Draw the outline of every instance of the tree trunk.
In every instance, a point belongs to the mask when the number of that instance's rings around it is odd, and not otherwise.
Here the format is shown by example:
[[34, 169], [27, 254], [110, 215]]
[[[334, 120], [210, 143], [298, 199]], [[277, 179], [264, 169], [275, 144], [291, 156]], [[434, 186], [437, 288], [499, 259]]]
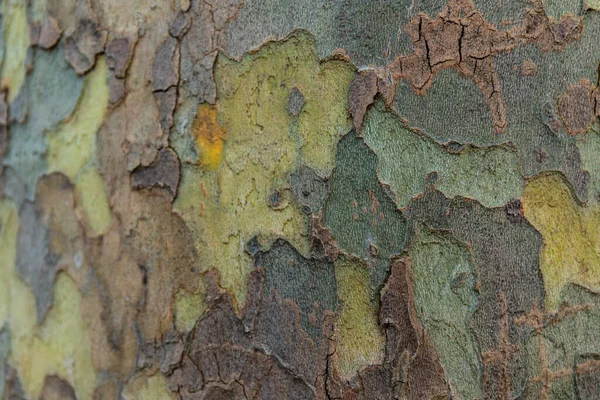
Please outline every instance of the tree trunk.
[[600, 1], [594, 0], [396, 0], [3, 0], [1, 4], [0, 187], [0, 399], [21, 399], [596, 399], [600, 398], [600, 93]]

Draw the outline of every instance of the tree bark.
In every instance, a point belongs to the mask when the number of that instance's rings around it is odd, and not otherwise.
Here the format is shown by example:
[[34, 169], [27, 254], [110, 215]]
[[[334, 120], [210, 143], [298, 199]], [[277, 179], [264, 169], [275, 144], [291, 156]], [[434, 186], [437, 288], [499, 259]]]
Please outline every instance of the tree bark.
[[596, 0], [448, 0], [443, 1], [310, 0], [3, 0], [1, 4], [0, 110], [0, 399], [596, 399], [600, 397], [600, 76], [600, 2]]

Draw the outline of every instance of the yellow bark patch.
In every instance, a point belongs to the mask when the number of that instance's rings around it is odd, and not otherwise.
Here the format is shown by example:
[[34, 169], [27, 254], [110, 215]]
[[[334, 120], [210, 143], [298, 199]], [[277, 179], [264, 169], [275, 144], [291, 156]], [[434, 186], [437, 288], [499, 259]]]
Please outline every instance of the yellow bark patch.
[[[11, 358], [12, 363], [18, 372], [27, 393], [33, 398], [38, 398], [43, 386], [44, 377], [49, 374], [55, 374], [66, 380], [72, 385], [80, 399], [91, 399], [96, 382], [96, 373], [93, 368], [91, 356], [91, 346], [87, 326], [81, 315], [81, 296], [73, 280], [65, 273], [59, 273], [55, 281], [53, 306], [48, 313], [44, 322], [40, 327], [35, 327], [35, 302], [30, 292], [13, 300], [14, 308], [12, 316], [21, 315], [20, 321], [11, 325], [11, 339], [13, 344]], [[18, 303], [25, 297], [30, 297], [29, 301], [23, 301], [24, 309]], [[23, 283], [17, 291], [23, 292], [27, 289]]]
[[77, 106], [72, 116], [62, 123], [54, 131], [47, 133], [48, 149], [47, 159], [49, 172], [63, 172], [74, 184], [79, 203], [83, 207], [87, 222], [96, 234], [102, 234], [108, 231], [112, 220], [107, 196], [104, 189], [104, 184], [94, 165], [96, 132], [100, 129], [108, 104], [107, 67], [105, 57], [99, 57], [93, 70], [87, 74], [84, 90]]
[[18, 228], [18, 213], [14, 204], [6, 200], [0, 202], [0, 328], [8, 323], [11, 309], [10, 302], [12, 297], [11, 288], [11, 282], [15, 277], [14, 269], [16, 258], [16, 244]]
[[47, 133], [48, 150], [47, 159], [49, 172], [59, 171], [68, 176], [72, 181], [76, 181], [77, 175], [88, 162], [93, 159], [95, 152], [95, 137], [102, 123], [108, 105], [107, 66], [104, 57], [99, 57], [94, 69], [88, 73], [80, 100], [72, 116], [62, 123], [54, 131]]
[[112, 216], [109, 203], [104, 186], [104, 182], [102, 178], [94, 167], [90, 166], [80, 173], [75, 186], [75, 192], [78, 204], [82, 206], [87, 222], [92, 229], [94, 234], [98, 235], [105, 234], [110, 228], [112, 221]]
[[338, 373], [345, 378], [349, 378], [355, 375], [359, 369], [367, 365], [381, 363], [383, 355], [383, 347], [385, 340], [379, 329], [377, 315], [377, 307], [371, 300], [371, 295], [369, 271], [365, 264], [357, 260], [343, 260], [336, 263], [335, 270], [338, 292], [341, 304], [341, 311], [336, 324], [337, 340], [336, 356]]
[[23, 83], [26, 71], [25, 62], [29, 45], [29, 31], [26, 13], [26, 2], [22, 0], [7, 0], [2, 3], [2, 19], [4, 23], [4, 54], [3, 58], [1, 87], [9, 89], [8, 101], [12, 102], [18, 94]]
[[[268, 247], [275, 238], [284, 237], [301, 253], [306, 256], [309, 248], [306, 215], [291, 198], [289, 175], [301, 164], [308, 165], [324, 176], [333, 170], [336, 145], [339, 137], [350, 129], [351, 123], [347, 110], [349, 85], [355, 72], [349, 64], [338, 60], [320, 61], [314, 51], [314, 39], [305, 33], [295, 33], [285, 40], [268, 44], [238, 62], [220, 56], [215, 67], [215, 77], [219, 98], [217, 106], [201, 105], [191, 132], [198, 148], [203, 167], [183, 164], [179, 193], [174, 205], [194, 234], [203, 267], [218, 269], [222, 286], [233, 294], [238, 304], [245, 302], [247, 277], [252, 268], [252, 258], [245, 252], [245, 244], [255, 236], [263, 247]], [[294, 89], [302, 93], [302, 106], [294, 113], [289, 111], [288, 103]]]
[[53, 292], [53, 305], [42, 324], [37, 326], [37, 318], [35, 298], [28, 286], [21, 280], [15, 270], [18, 223], [18, 216], [15, 206], [7, 201], [0, 203], [0, 277], [1, 300], [0, 309], [0, 326], [8, 325], [12, 345], [9, 362], [17, 372], [28, 398], [38, 399], [42, 390], [45, 376], [54, 373], [69, 382], [77, 393], [78, 398], [83, 400], [92, 399], [93, 391], [96, 384], [96, 373], [92, 365], [90, 340], [87, 326], [81, 314], [81, 296], [73, 280], [64, 272], [57, 274]]
[[540, 254], [540, 263], [546, 291], [546, 305], [549, 310], [556, 310], [560, 305], [562, 288], [569, 283], [575, 283], [594, 291], [600, 291], [600, 225], [600, 207], [596, 205], [585, 207], [578, 204], [564, 178], [558, 174], [546, 174], [535, 177], [527, 184], [522, 198], [524, 214], [530, 223], [542, 234], [543, 244]]
[[176, 398], [174, 394], [168, 390], [166, 378], [162, 375], [157, 373], [156, 375], [150, 377], [140, 374], [129, 382], [125, 387], [122, 394], [123, 400], [167, 400]]
[[221, 163], [223, 155], [223, 149], [226, 137], [226, 129], [220, 125], [217, 119], [218, 114], [216, 106], [203, 103], [199, 106], [196, 118], [192, 126], [192, 134], [194, 137], [199, 156], [200, 163], [206, 170], [214, 170], [218, 168]]
[[178, 331], [185, 332], [191, 331], [197, 321], [204, 313], [208, 306], [204, 293], [205, 289], [204, 280], [201, 280], [200, 284], [196, 292], [189, 292], [183, 289], [177, 292], [175, 296], [174, 309], [175, 326]]

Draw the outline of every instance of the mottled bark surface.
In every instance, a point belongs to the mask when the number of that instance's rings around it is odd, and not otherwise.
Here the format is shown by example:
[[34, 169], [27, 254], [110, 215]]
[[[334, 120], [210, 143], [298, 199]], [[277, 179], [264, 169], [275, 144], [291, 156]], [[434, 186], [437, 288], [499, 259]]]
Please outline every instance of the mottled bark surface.
[[344, 399], [599, 399], [600, 390], [600, 1], [596, 0], [163, 0], [1, 0], [0, 31], [0, 399]]

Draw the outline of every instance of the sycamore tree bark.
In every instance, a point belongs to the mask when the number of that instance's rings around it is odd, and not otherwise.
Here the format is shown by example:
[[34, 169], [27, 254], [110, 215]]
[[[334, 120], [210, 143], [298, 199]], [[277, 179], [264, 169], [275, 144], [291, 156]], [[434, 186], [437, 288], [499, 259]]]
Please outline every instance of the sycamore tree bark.
[[1, 1], [0, 188], [0, 399], [416, 399], [600, 399], [600, 1], [594, 0], [5, 0]]

